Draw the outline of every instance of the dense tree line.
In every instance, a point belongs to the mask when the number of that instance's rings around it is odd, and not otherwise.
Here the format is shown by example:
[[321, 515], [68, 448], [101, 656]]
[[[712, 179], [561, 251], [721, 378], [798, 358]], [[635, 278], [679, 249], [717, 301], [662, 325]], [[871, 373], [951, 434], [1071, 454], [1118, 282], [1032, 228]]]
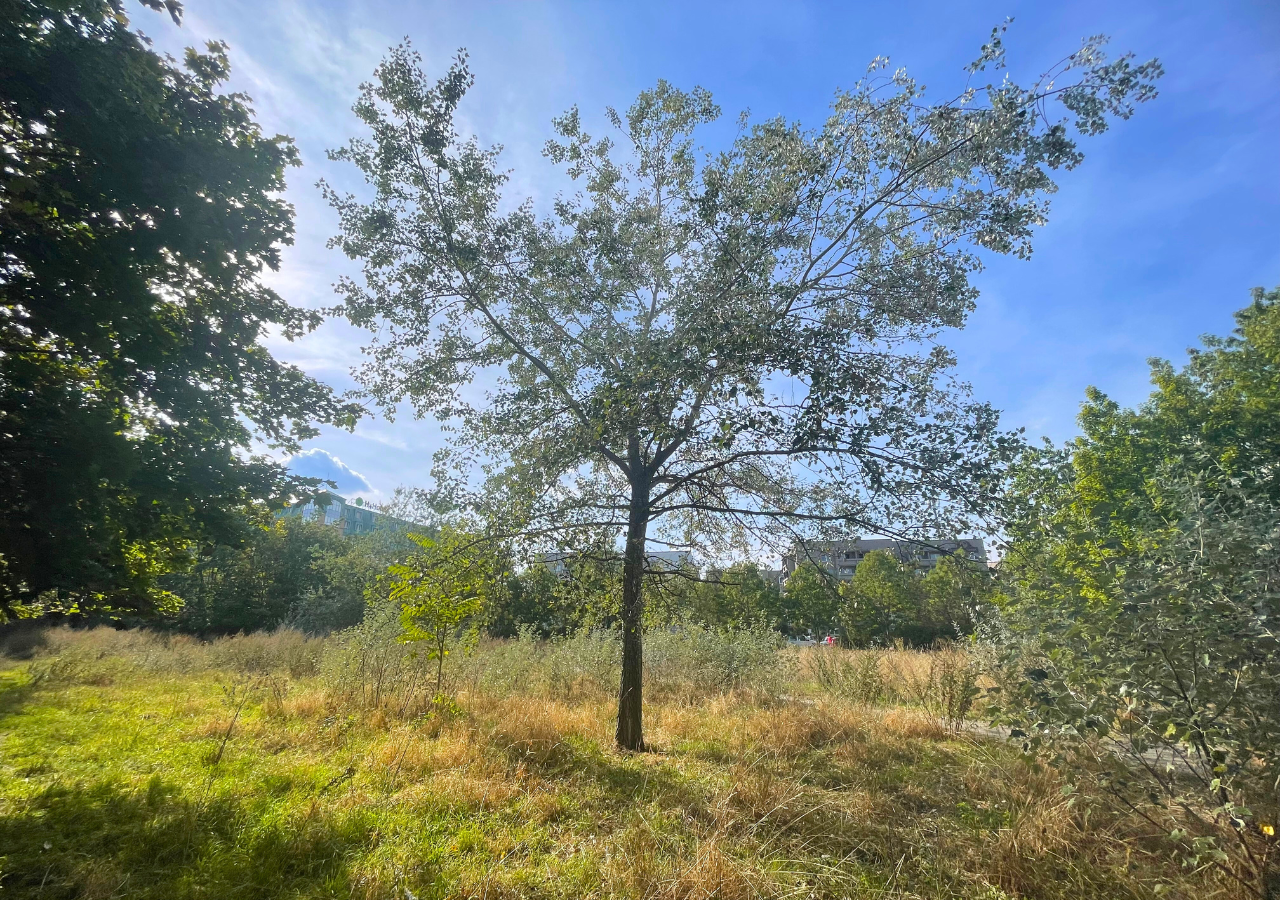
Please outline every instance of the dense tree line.
[[[992, 577], [961, 557], [947, 557], [926, 574], [883, 551], [870, 553], [851, 582], [840, 584], [806, 564], [782, 584], [765, 580], [755, 562], [702, 571], [690, 568], [652, 572], [649, 588], [653, 597], [646, 624], [659, 626], [691, 621], [718, 629], [763, 625], [793, 637], [836, 635], [850, 646], [885, 645], [898, 641], [925, 647], [940, 639], [957, 639], [972, 633], [975, 617], [991, 607]], [[368, 534], [348, 535], [336, 527], [291, 516], [252, 530], [243, 545], [213, 547], [189, 569], [162, 577], [161, 584], [181, 600], [180, 609], [162, 621], [172, 628], [207, 635], [266, 630], [285, 625], [313, 633], [326, 633], [358, 624], [368, 605], [386, 604], [389, 594], [388, 567], [403, 563], [417, 548], [408, 526], [380, 528]], [[492, 637], [511, 637], [525, 629], [543, 637], [563, 636], [586, 628], [617, 628], [619, 617], [621, 560], [610, 554], [583, 554], [550, 566], [540, 563], [517, 568], [508, 555], [474, 551], [480, 542], [466, 543], [470, 567], [478, 572], [480, 604], [469, 614], [469, 623]], [[435, 528], [416, 526], [412, 533], [435, 534]]]
[[345, 535], [338, 527], [287, 516], [264, 526], [251, 526], [246, 539], [236, 545], [218, 545], [201, 554], [191, 568], [162, 577], [161, 585], [182, 601], [176, 611], [160, 621], [168, 627], [204, 635], [259, 631], [285, 626], [320, 635], [359, 624], [369, 603], [384, 602], [388, 595], [385, 576], [389, 566], [402, 560], [413, 546], [402, 529], [387, 528], [360, 535]]

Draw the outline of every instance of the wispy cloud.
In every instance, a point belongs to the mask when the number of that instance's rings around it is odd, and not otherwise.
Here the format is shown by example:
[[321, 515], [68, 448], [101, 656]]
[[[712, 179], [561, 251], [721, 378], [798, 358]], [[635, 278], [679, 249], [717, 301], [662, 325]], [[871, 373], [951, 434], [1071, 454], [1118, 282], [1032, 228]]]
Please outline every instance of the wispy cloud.
[[[326, 161], [324, 150], [344, 144], [360, 127], [349, 107], [388, 47], [410, 36], [431, 78], [443, 73], [458, 47], [467, 47], [478, 80], [460, 110], [459, 129], [487, 144], [502, 143], [512, 203], [530, 197], [540, 209], [569, 184], [540, 154], [553, 116], [576, 103], [593, 130], [600, 131], [605, 104], [621, 108], [660, 77], [685, 87], [701, 84], [714, 91], [730, 121], [712, 140], [731, 137], [733, 113], [745, 108], [814, 126], [822, 120], [835, 87], [850, 84], [871, 57], [887, 53], [941, 93], [949, 91], [1003, 9], [977, 16], [966, 6], [935, 0], [876, 7], [800, 2], [780, 15], [775, 4], [743, 0], [729, 17], [718, 6], [659, 0], [646, 4], [392, 2], [385, 0], [189, 0], [183, 29], [138, 8], [133, 19], [168, 53], [217, 37], [231, 43], [232, 88], [251, 94], [263, 129], [295, 136], [305, 167], [290, 172], [286, 197], [296, 208], [297, 245], [285, 249], [281, 271], [265, 279], [290, 302], [316, 309], [334, 305], [333, 281], [359, 267], [324, 246], [337, 224], [314, 185], [323, 176], [341, 190], [363, 189], [355, 170]], [[1280, 206], [1280, 177], [1274, 148], [1280, 140], [1280, 81], [1270, 77], [1280, 57], [1280, 18], [1265, 4], [1218, 7], [1140, 0], [1127, 4], [1082, 1], [1024, 9], [1008, 42], [1013, 67], [1054, 60], [1083, 34], [1113, 33], [1116, 49], [1161, 56], [1169, 73], [1158, 99], [1100, 139], [1085, 141], [1086, 162], [1075, 171], [1056, 173], [1062, 187], [1031, 262], [996, 261], [977, 280], [984, 293], [969, 329], [946, 339], [959, 353], [961, 377], [1006, 412], [1006, 422], [1060, 439], [1070, 436], [1085, 385], [1095, 384], [1125, 403], [1138, 402], [1146, 392], [1147, 356], [1176, 358], [1204, 332], [1224, 331], [1252, 285], [1280, 283], [1280, 248], [1272, 238]], [[422, 482], [431, 451], [447, 440], [434, 421], [400, 416], [393, 427], [363, 421], [354, 434], [326, 428], [318, 440], [380, 486]], [[343, 391], [369, 337], [343, 322], [331, 322], [298, 342], [267, 339], [273, 352]], [[484, 394], [480, 380], [467, 396]]]
[[353, 434], [357, 437], [399, 450], [409, 450], [409, 444], [403, 437], [388, 433], [382, 430], [360, 425]]

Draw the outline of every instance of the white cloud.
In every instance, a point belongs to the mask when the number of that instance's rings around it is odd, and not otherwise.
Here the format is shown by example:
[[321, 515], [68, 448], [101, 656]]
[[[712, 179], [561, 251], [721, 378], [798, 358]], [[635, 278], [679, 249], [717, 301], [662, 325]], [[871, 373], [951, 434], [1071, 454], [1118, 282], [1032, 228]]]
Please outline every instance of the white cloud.
[[342, 495], [369, 495], [376, 493], [365, 476], [352, 469], [336, 456], [322, 449], [314, 448], [297, 453], [286, 461], [287, 468], [295, 474], [307, 477], [321, 478], [335, 483], [337, 492]]

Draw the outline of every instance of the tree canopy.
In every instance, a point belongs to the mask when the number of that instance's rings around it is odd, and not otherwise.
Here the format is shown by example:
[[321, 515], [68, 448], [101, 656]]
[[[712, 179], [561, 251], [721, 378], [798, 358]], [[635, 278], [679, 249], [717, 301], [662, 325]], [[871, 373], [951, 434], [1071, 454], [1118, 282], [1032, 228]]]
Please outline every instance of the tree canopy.
[[1275, 879], [1273, 815], [1276, 807], [1276, 748], [1280, 730], [1280, 572], [1275, 549], [1280, 545], [1280, 441], [1280, 292], [1255, 290], [1252, 304], [1236, 314], [1237, 329], [1230, 337], [1207, 337], [1180, 370], [1165, 360], [1152, 360], [1154, 390], [1144, 404], [1129, 410], [1091, 389], [1080, 413], [1081, 435], [1061, 448], [1047, 446], [1029, 454], [1015, 470], [1010, 542], [1001, 571], [1007, 591], [1005, 625], [1013, 631], [1004, 705], [1007, 723], [1022, 728], [1031, 745], [1121, 761], [1103, 769], [1109, 793], [1162, 829], [1188, 866], [1218, 866], [1258, 896], [1273, 896]]
[[[286, 169], [299, 161], [290, 138], [262, 134], [244, 95], [217, 91], [229, 72], [225, 45], [212, 42], [204, 53], [188, 50], [182, 66], [156, 53], [128, 25], [121, 0], [19, 1], [0, 5], [0, 134], [6, 159], [0, 171], [0, 482], [9, 508], [0, 529], [0, 617], [56, 611], [146, 612], [172, 605], [174, 597], [157, 587], [156, 576], [183, 565], [198, 542], [237, 539], [248, 511], [280, 501], [299, 485], [278, 464], [250, 453], [255, 437], [285, 449], [316, 433], [313, 421], [347, 423], [360, 412], [298, 369], [275, 360], [260, 341], [269, 328], [292, 339], [318, 324], [318, 315], [294, 307], [258, 281], [263, 270], [276, 268], [293, 229], [293, 210], [281, 197]], [[177, 0], [149, 0], [148, 6], [181, 15]]]
[[1104, 597], [1110, 562], [1141, 551], [1153, 517], [1178, 516], [1188, 481], [1200, 481], [1207, 492], [1244, 480], [1252, 491], [1280, 505], [1280, 320], [1280, 289], [1269, 291], [1254, 289], [1251, 304], [1235, 313], [1236, 329], [1227, 337], [1207, 336], [1180, 370], [1167, 360], [1151, 359], [1153, 391], [1143, 405], [1127, 410], [1096, 388], [1089, 388], [1079, 416], [1081, 435], [1059, 448], [1048, 445], [1030, 450], [1015, 469], [1011, 489], [1011, 567], [1052, 568], [1062, 583], [1074, 583], [1084, 596]]
[[474, 497], [477, 508], [501, 496], [508, 508], [490, 510], [534, 540], [584, 532], [625, 535], [618, 742], [625, 748], [643, 748], [640, 699], [642, 592], [647, 540], [717, 551], [754, 542], [783, 542], [826, 526], [884, 533], [939, 527], [990, 510], [1019, 438], [1000, 431], [995, 411], [971, 399], [950, 373], [952, 357], [934, 338], [963, 324], [977, 294], [969, 280], [985, 251], [1028, 255], [1034, 228], [1045, 220], [1052, 170], [1082, 161], [1065, 120], [1051, 118], [1052, 103], [1062, 102], [1081, 134], [1095, 134], [1151, 96], [1159, 64], [1106, 59], [1099, 39], [1091, 40], [1032, 86], [972, 83], [982, 70], [1004, 65], [998, 28], [956, 97], [932, 104], [907, 73], [875, 60], [865, 78], [836, 95], [829, 118], [816, 129], [779, 119], [753, 123], [744, 115], [734, 141], [716, 153], [699, 150], [694, 135], [721, 115], [709, 92], [660, 82], [623, 113], [607, 111], [613, 137], [593, 137], [575, 107], [559, 118], [544, 154], [581, 187], [543, 210], [508, 198], [498, 150], [457, 132], [454, 114], [473, 80], [463, 55], [438, 82], [429, 81], [410, 46], [397, 47], [377, 69], [354, 109], [371, 133], [332, 154], [361, 170], [374, 194], [366, 200], [325, 187], [342, 223], [335, 245], [364, 264], [363, 279], [341, 282], [342, 315], [377, 332], [359, 376], [371, 396], [389, 410], [403, 401], [454, 426], [455, 451], [488, 461], [492, 477]]

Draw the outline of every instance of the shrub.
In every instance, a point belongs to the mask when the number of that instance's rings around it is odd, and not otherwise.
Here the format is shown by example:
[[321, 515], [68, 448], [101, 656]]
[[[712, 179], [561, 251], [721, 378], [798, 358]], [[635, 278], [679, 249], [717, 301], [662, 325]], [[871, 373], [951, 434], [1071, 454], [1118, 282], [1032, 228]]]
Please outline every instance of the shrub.
[[806, 654], [807, 672], [824, 692], [861, 705], [874, 706], [886, 698], [887, 686], [882, 672], [883, 656], [879, 650], [863, 650], [847, 651], [834, 648], [815, 648]]
[[895, 689], [900, 698], [923, 709], [943, 727], [955, 732], [964, 725], [981, 691], [978, 686], [979, 666], [976, 660], [963, 649], [949, 644], [943, 644], [933, 651], [908, 654], [900, 652], [887, 655], [886, 664], [893, 674]]
[[1272, 897], [1280, 887], [1277, 838], [1280, 813], [1280, 641], [1275, 624], [1280, 618], [1280, 510], [1259, 491], [1224, 479], [1210, 492], [1201, 481], [1162, 485], [1168, 497], [1180, 491], [1179, 502], [1151, 510], [1131, 531], [1132, 550], [1101, 561], [1087, 591], [1049, 567], [1024, 572], [1009, 617], [1015, 638], [1004, 657], [1002, 720], [1027, 739], [1027, 748], [1075, 759], [1102, 759], [1106, 764], [1098, 776], [1110, 797], [1162, 829], [1188, 866], [1217, 866], [1257, 896]]
[[429, 661], [400, 640], [402, 632], [400, 607], [389, 604], [379, 604], [368, 609], [361, 623], [333, 636], [328, 643], [321, 665], [321, 674], [331, 698], [336, 704], [363, 709], [387, 709], [406, 716], [419, 710], [427, 697], [423, 687], [431, 680]]

